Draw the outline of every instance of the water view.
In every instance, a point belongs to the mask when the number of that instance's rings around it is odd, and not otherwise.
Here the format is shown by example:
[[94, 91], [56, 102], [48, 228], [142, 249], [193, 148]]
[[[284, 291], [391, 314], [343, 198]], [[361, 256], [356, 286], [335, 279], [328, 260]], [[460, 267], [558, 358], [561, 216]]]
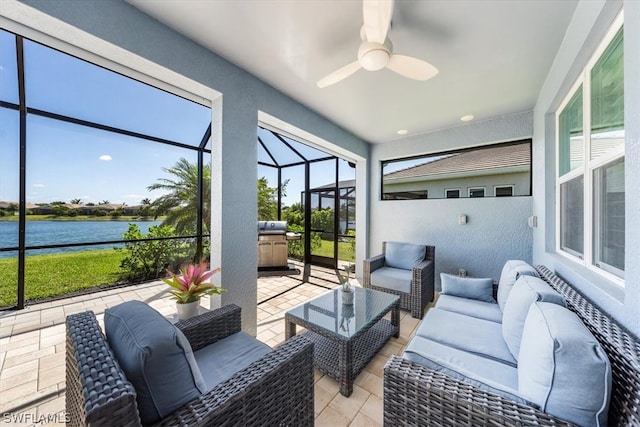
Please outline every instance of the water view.
[[[142, 233], [147, 233], [149, 226], [159, 225], [162, 221], [28, 221], [26, 231], [26, 246], [34, 246], [116, 240], [120, 240], [131, 224], [137, 225]], [[1, 221], [0, 226], [0, 247], [18, 247], [18, 221]], [[29, 251], [29, 254], [82, 251], [114, 247], [119, 245], [97, 245], [62, 248], [52, 248]], [[0, 252], [0, 258], [17, 257], [17, 251]]]

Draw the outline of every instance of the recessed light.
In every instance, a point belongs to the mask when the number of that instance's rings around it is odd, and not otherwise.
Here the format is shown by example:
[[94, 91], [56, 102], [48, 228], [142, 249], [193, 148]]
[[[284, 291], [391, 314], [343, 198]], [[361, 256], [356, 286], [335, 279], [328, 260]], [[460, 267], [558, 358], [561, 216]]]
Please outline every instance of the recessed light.
[[399, 135], [406, 135], [408, 132], [408, 130], [404, 129], [400, 129], [402, 130], [398, 130], [397, 133]]
[[461, 121], [470, 121], [474, 119], [474, 115], [466, 115], [460, 118]]

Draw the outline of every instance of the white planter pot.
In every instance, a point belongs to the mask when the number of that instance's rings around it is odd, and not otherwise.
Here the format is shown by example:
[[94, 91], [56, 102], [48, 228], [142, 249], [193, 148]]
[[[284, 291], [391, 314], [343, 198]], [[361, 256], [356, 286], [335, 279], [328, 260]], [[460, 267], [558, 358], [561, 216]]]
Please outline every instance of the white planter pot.
[[179, 320], [185, 320], [193, 317], [198, 315], [198, 311], [200, 304], [200, 300], [188, 303], [180, 303], [176, 302], [177, 315]]
[[210, 296], [210, 310], [214, 310], [220, 308], [221, 308], [221, 295], [219, 294], [215, 294]]
[[342, 303], [346, 305], [351, 305], [353, 304], [354, 296], [355, 292], [352, 291], [350, 292], [341, 291], [342, 295]]

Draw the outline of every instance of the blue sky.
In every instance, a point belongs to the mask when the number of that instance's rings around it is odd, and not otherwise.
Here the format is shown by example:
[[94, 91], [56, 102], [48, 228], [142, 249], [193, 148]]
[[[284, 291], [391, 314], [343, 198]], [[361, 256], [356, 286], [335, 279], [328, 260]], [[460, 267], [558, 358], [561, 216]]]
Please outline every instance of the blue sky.
[[[147, 186], [169, 176], [161, 169], [173, 166], [181, 156], [196, 163], [195, 151], [103, 131], [29, 114], [27, 122], [27, 202], [36, 203], [81, 199], [83, 203], [98, 203], [105, 200], [114, 203], [139, 204], [143, 198], [155, 199], [163, 193], [147, 191]], [[211, 120], [211, 112], [208, 108], [29, 41], [25, 41], [25, 72], [26, 102], [29, 107], [197, 146]], [[18, 201], [19, 133], [19, 114], [14, 110], [0, 108], [0, 201]], [[0, 100], [18, 103], [15, 40], [10, 33], [0, 31]], [[304, 168], [292, 168], [284, 173], [290, 179], [285, 205], [298, 202], [304, 187]], [[312, 164], [312, 187], [331, 183], [335, 174], [335, 163]], [[259, 168], [257, 177], [266, 176], [271, 186], [275, 186], [277, 179], [271, 171]], [[354, 171], [341, 161], [341, 179], [353, 179]], [[305, 155], [315, 158], [326, 155], [311, 148], [304, 148]]]
[[[27, 124], [27, 200], [32, 203], [41, 203], [59, 200], [67, 202], [78, 197], [85, 203], [107, 200], [113, 203], [139, 204], [142, 199], [159, 197], [161, 193], [148, 191], [147, 186], [168, 175], [162, 171], [162, 167], [170, 167], [182, 156], [195, 164], [197, 152], [156, 143], [29, 114]], [[25, 81], [27, 106], [35, 108], [197, 146], [212, 118], [210, 109], [31, 42], [25, 41]], [[0, 108], [0, 200], [18, 201], [19, 121], [18, 112]], [[3, 101], [17, 102], [17, 85], [14, 42], [12, 36], [4, 32], [0, 36], [1, 55], [0, 60], [1, 96]]]

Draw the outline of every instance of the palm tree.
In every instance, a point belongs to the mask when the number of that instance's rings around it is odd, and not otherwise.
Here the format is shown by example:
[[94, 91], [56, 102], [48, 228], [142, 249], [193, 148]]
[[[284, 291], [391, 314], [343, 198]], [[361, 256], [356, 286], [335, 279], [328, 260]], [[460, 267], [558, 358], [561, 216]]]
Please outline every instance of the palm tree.
[[150, 216], [151, 211], [152, 207], [152, 203], [150, 199], [149, 198], [145, 198], [141, 200], [141, 205], [139, 209], [139, 213], [141, 216], [146, 217]]
[[[148, 190], [163, 190], [167, 192], [153, 202], [156, 216], [166, 214], [163, 225], [173, 225], [179, 234], [190, 234], [196, 232], [197, 210], [198, 206], [197, 201], [197, 166], [188, 162], [185, 158], [181, 158], [175, 165], [169, 168], [162, 168], [163, 171], [173, 176], [173, 178], [159, 178], [157, 183], [148, 186]], [[211, 165], [203, 165], [203, 185], [202, 192], [203, 214], [203, 233], [208, 234], [210, 230], [210, 219], [211, 211], [210, 207], [211, 191], [210, 183], [211, 175]]]
[[81, 204], [82, 202], [80, 198], [75, 198], [70, 201], [71, 204]]

